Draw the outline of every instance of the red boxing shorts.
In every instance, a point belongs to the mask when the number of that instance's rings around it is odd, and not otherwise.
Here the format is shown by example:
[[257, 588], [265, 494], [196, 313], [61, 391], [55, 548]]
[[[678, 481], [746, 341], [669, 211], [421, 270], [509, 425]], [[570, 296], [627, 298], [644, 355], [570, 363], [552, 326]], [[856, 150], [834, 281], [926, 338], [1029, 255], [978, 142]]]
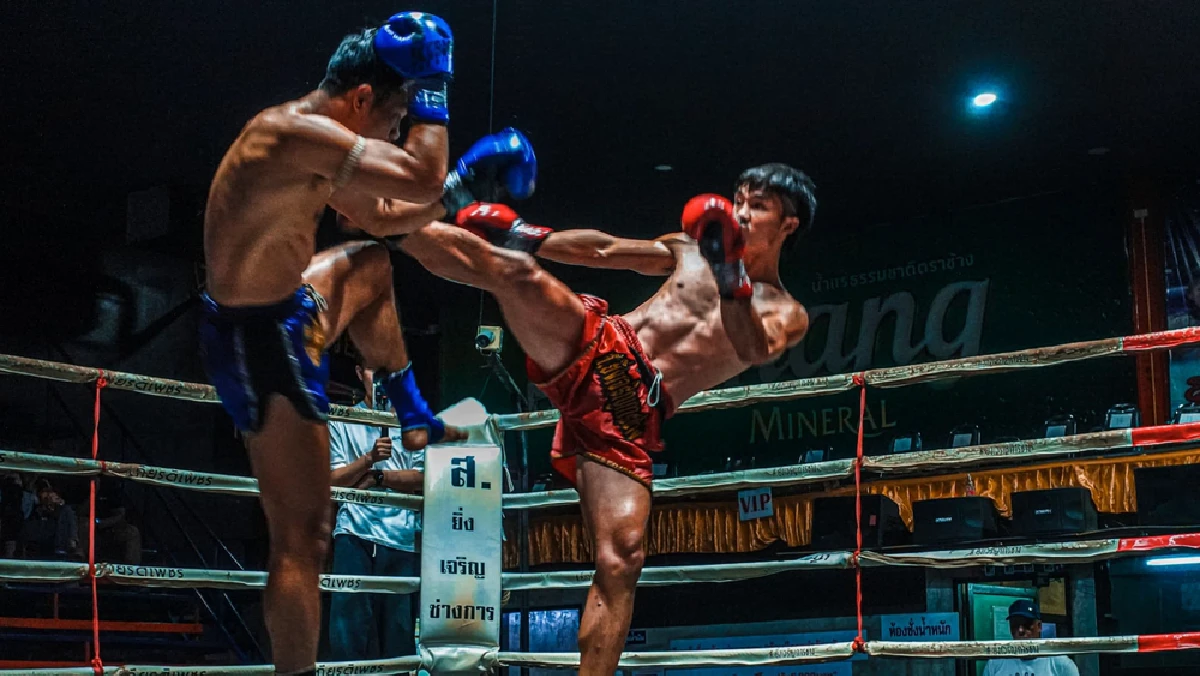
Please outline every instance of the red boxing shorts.
[[608, 302], [592, 296], [580, 294], [586, 313], [578, 359], [560, 373], [550, 376], [527, 358], [527, 373], [560, 412], [551, 451], [552, 466], [574, 485], [576, 478], [576, 458], [580, 456], [615, 469], [650, 488], [652, 479], [652, 461], [648, 453], [662, 451], [661, 423], [673, 413], [673, 406], [661, 382], [661, 374], [654, 368], [629, 323], [621, 317], [607, 315]]

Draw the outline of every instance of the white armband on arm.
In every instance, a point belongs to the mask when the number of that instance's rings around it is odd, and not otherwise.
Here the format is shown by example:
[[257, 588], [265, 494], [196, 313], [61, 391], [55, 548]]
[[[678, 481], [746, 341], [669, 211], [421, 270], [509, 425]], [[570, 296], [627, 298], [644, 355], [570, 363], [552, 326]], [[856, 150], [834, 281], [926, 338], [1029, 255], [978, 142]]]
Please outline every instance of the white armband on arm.
[[335, 175], [333, 181], [332, 186], [333, 192], [344, 186], [349, 182], [358, 166], [366, 147], [366, 139], [359, 134], [354, 145], [348, 153], [345, 159]]

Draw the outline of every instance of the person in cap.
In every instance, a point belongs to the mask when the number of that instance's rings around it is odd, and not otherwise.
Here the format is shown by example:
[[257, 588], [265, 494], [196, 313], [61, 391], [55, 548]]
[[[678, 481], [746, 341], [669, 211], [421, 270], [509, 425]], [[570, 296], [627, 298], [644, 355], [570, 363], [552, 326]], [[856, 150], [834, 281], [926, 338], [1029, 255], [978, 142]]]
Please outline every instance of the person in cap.
[[[1079, 676], [1079, 670], [1069, 656], [1054, 656], [1025, 658], [1015, 657], [988, 660], [982, 676]], [[1020, 599], [1010, 605], [1007, 618], [1013, 640], [1026, 640], [1041, 639], [1042, 623], [1038, 606], [1034, 600]]]

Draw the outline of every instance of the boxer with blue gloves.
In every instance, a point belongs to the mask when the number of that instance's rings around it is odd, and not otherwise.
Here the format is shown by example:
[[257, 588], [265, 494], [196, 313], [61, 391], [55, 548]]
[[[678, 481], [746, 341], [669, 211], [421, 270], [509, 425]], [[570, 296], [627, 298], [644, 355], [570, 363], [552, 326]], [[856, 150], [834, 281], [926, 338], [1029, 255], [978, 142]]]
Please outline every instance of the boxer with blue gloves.
[[[453, 35], [444, 20], [426, 13], [408, 12], [393, 15], [383, 26], [345, 36], [330, 60], [320, 87], [299, 99], [264, 110], [247, 123], [225, 155], [212, 181], [205, 214], [204, 237], [207, 281], [200, 341], [204, 365], [226, 411], [244, 436], [269, 527], [270, 557], [265, 612], [277, 674], [313, 673], [320, 625], [319, 577], [330, 535], [330, 490], [326, 348], [346, 330], [366, 365], [391, 375], [384, 382], [402, 424], [405, 446], [421, 446], [429, 440], [460, 440], [466, 435], [437, 421], [415, 385], [395, 305], [389, 251], [377, 242], [354, 242], [314, 255], [317, 222], [327, 205], [352, 215], [360, 227], [378, 237], [402, 234], [417, 226], [383, 217], [392, 203], [444, 214], [443, 199], [460, 204], [462, 187], [484, 190], [492, 181], [519, 188], [532, 163], [532, 155], [512, 149], [513, 134], [498, 142], [506, 148], [466, 155], [448, 183], [448, 88], [453, 76]], [[403, 143], [395, 143], [404, 116], [412, 123]], [[507, 166], [523, 166], [505, 180]]]

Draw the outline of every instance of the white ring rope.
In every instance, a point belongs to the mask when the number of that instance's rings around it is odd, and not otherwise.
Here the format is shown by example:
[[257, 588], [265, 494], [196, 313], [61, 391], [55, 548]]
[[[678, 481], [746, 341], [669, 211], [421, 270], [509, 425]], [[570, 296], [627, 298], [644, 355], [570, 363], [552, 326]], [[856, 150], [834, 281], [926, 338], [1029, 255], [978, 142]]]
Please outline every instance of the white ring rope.
[[[1128, 538], [1110, 538], [1027, 545], [993, 546], [962, 549], [889, 553], [862, 551], [859, 564], [865, 567], [896, 566], [915, 566], [945, 569], [977, 567], [987, 565], [1015, 565], [1041, 563], [1080, 564], [1127, 556], [1142, 556], [1151, 552], [1162, 554], [1200, 549], [1200, 533]], [[790, 572], [854, 568], [855, 564], [852, 551], [819, 552], [787, 560], [660, 567], [654, 566], [643, 569], [637, 586], [652, 587], [682, 584], [736, 582]], [[266, 572], [194, 569], [164, 566], [135, 566], [123, 564], [97, 563], [96, 577], [120, 584], [167, 588], [261, 589], [266, 586]], [[89, 570], [85, 563], [15, 560], [0, 560], [0, 582], [45, 583], [74, 582], [86, 579]], [[419, 589], [420, 577], [321, 575], [322, 592], [411, 594]], [[502, 574], [504, 591], [580, 589], [590, 586], [593, 570]]]
[[[864, 457], [863, 470], [894, 476], [931, 470], [968, 469], [988, 465], [1106, 450], [1166, 451], [1200, 437], [1200, 422], [1178, 425], [1138, 428], [1139, 437], [1162, 438], [1135, 444], [1135, 431], [1128, 429], [946, 449]], [[88, 459], [0, 450], [0, 467], [21, 471], [76, 475], [108, 475], [143, 483], [233, 495], [254, 496], [258, 495], [257, 482], [254, 478], [136, 464], [95, 461]], [[654, 496], [658, 499], [759, 487], [779, 488], [844, 479], [853, 477], [853, 459], [843, 459], [813, 463], [659, 480], [653, 483]], [[423, 504], [423, 496], [385, 491], [333, 488], [333, 501], [372, 505], [387, 505], [419, 511]], [[579, 498], [575, 490], [563, 490], [506, 494], [503, 499], [505, 509], [534, 509], [575, 504]]]
[[[0, 450], [0, 468], [19, 471], [86, 476], [99, 475], [118, 477], [140, 483], [188, 489], [204, 492], [253, 497], [259, 495], [257, 479], [246, 477], [167, 468], [131, 463], [124, 463]], [[420, 495], [336, 487], [331, 492], [332, 501], [343, 503], [395, 506], [419, 511], [424, 503]]]
[[[867, 385], [875, 387], [895, 387], [969, 375], [1001, 373], [1060, 364], [1135, 351], [1163, 349], [1200, 342], [1200, 326], [1169, 331], [1064, 344], [1054, 346], [865, 371], [860, 374]], [[92, 383], [103, 377], [110, 388], [176, 399], [217, 403], [216, 391], [209, 385], [73, 365], [50, 361], [0, 354], [0, 372], [73, 383]], [[746, 406], [767, 401], [786, 400], [844, 392], [857, 387], [851, 373], [832, 376], [716, 390], [699, 393], [682, 404], [678, 410], [687, 412]], [[492, 415], [492, 419], [500, 431], [516, 431], [551, 426], [558, 420], [557, 410], [517, 414]], [[330, 419], [380, 426], [398, 427], [395, 416], [389, 413], [332, 405]]]
[[[978, 659], [1083, 654], [1110, 654], [1195, 649], [1200, 635], [1192, 632], [1160, 635], [1131, 635], [1085, 638], [1058, 638], [1031, 640], [946, 642], [942, 641], [905, 642], [867, 641], [861, 647], [861, 652], [876, 658], [935, 658]], [[841, 642], [806, 646], [712, 650], [631, 652], [622, 654], [619, 665], [623, 669], [664, 667], [671, 668], [690, 668], [744, 666], [778, 666], [810, 664], [849, 659], [857, 653], [853, 642]], [[107, 676], [121, 676], [143, 674], [166, 674], [250, 676], [273, 676], [274, 668], [269, 665], [173, 667], [142, 665], [106, 666], [101, 672]], [[320, 676], [348, 676], [352, 674], [395, 674], [410, 673], [430, 665], [429, 658], [416, 655], [382, 660], [318, 664], [316, 673]], [[524, 653], [489, 651], [482, 655], [480, 667], [491, 671], [504, 666], [578, 669], [579, 653]], [[89, 667], [0, 671], [4, 674], [31, 676], [89, 676], [95, 672]]]

